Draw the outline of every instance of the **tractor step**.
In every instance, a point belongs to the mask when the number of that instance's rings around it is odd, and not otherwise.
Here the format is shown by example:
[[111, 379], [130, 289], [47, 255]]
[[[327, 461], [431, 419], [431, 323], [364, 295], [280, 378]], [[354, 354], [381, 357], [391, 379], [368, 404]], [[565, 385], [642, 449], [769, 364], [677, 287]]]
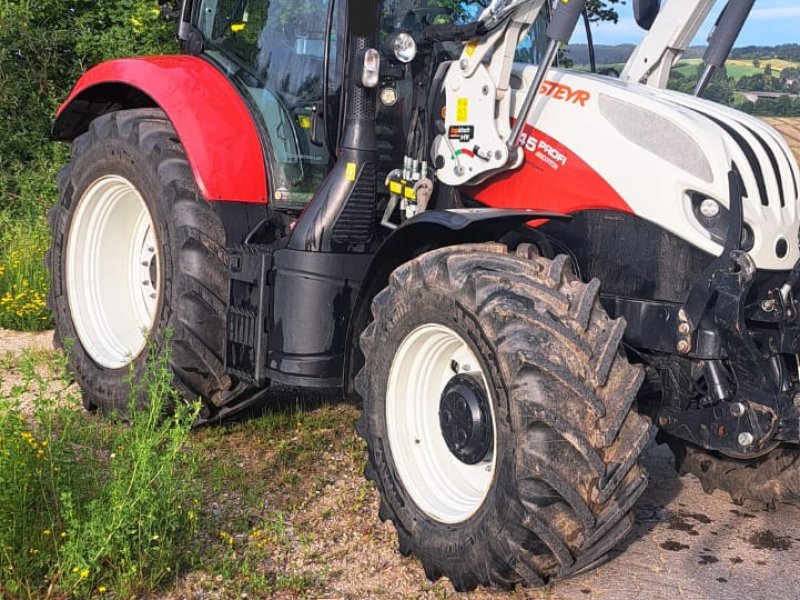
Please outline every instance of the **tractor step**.
[[268, 275], [272, 266], [272, 253], [270, 248], [262, 246], [247, 245], [235, 247], [229, 251], [229, 306], [227, 312], [225, 372], [246, 383], [257, 386], [263, 386], [266, 380], [266, 360], [270, 302], [268, 280]]

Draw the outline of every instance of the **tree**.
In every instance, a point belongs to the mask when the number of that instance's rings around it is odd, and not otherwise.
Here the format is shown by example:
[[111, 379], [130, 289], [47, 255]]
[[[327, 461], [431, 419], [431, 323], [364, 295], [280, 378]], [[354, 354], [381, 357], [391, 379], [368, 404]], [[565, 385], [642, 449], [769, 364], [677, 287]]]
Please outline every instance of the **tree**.
[[[174, 23], [165, 23], [155, 0], [6, 0], [0, 3], [0, 210], [18, 204], [13, 200], [25, 186], [34, 186], [33, 195], [47, 196], [44, 191], [52, 186], [52, 178], [37, 172], [37, 165], [57, 168], [64, 157], [64, 148], [50, 143], [50, 131], [54, 113], [80, 75], [89, 67], [101, 61], [120, 56], [174, 51]], [[42, 203], [50, 203], [53, 198], [43, 198]]]
[[[727, 69], [725, 66], [716, 70], [703, 94], [703, 98], [717, 102], [721, 104], [729, 106], [733, 105], [735, 94], [735, 82], [732, 78], [728, 76]], [[703, 68], [702, 65], [698, 67], [698, 77]]]
[[[591, 22], [609, 21], [617, 24], [619, 17], [616, 7], [617, 5], [624, 4], [624, 0], [588, 0], [587, 7]], [[457, 15], [473, 15], [489, 5], [491, 0], [434, 0], [429, 4], [451, 9]]]

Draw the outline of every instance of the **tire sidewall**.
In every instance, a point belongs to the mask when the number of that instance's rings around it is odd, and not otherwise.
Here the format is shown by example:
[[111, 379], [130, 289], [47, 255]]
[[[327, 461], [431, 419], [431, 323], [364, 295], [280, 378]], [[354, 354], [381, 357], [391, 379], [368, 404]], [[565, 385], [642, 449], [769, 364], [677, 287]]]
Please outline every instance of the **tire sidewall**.
[[67, 288], [66, 250], [76, 211], [89, 187], [100, 178], [109, 175], [117, 175], [125, 178], [136, 188], [144, 201], [155, 228], [159, 266], [160, 292], [150, 341], [159, 349], [163, 346], [165, 333], [170, 321], [170, 299], [172, 291], [174, 256], [170, 253], [172, 234], [164, 203], [167, 195], [152, 156], [148, 156], [131, 141], [117, 137], [109, 137], [87, 147], [84, 152], [74, 158], [67, 189], [63, 192], [55, 225], [51, 262], [61, 272], [52, 275], [57, 288], [53, 294], [54, 311], [58, 322], [61, 343], [71, 339], [70, 365], [83, 391], [85, 405], [126, 413], [131, 393], [130, 380], [136, 380], [146, 369], [148, 352], [147, 347], [130, 363], [120, 369], [110, 369], [98, 364], [84, 348], [77, 333], [70, 309]]
[[[427, 288], [423, 290], [400, 291], [393, 304], [397, 309], [389, 321], [375, 324], [386, 329], [380, 333], [386, 344], [377, 344], [366, 358], [365, 372], [368, 378], [369, 397], [365, 398], [364, 406], [371, 457], [379, 486], [391, 512], [396, 527], [410, 535], [416, 553], [422, 557], [427, 556], [463, 561], [475, 552], [475, 547], [497, 536], [506, 526], [518, 500], [515, 493], [514, 440], [509, 407], [509, 398], [497, 359], [497, 355], [472, 312], [442, 290]], [[418, 327], [428, 323], [444, 325], [460, 335], [478, 359], [491, 391], [496, 432], [494, 477], [484, 501], [474, 514], [460, 523], [449, 524], [437, 521], [425, 513], [411, 498], [398, 473], [388, 438], [386, 411], [386, 393], [389, 376], [396, 353], [405, 338]]]

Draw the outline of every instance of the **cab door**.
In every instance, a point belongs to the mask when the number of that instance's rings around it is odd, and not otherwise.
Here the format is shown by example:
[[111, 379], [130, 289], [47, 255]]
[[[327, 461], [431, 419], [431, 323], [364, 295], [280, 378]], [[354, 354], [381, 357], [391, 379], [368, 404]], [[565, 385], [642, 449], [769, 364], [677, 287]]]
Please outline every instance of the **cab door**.
[[224, 70], [247, 99], [268, 141], [267, 156], [271, 202], [274, 207], [301, 211], [310, 200], [331, 167], [333, 162], [343, 74], [343, 58], [339, 40], [343, 38], [344, 20], [333, 15], [346, 12], [332, 5], [343, 0], [202, 0], [195, 8], [195, 25], [204, 37], [204, 54]]

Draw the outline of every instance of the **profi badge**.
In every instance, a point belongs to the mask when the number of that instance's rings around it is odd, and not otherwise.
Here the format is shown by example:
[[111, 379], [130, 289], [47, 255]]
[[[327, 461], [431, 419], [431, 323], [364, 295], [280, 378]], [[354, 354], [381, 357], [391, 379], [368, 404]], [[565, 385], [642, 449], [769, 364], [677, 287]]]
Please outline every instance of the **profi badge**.
[[450, 126], [448, 136], [452, 140], [458, 140], [459, 142], [466, 143], [472, 141], [475, 136], [475, 127], [470, 125], [464, 125], [460, 126]]

